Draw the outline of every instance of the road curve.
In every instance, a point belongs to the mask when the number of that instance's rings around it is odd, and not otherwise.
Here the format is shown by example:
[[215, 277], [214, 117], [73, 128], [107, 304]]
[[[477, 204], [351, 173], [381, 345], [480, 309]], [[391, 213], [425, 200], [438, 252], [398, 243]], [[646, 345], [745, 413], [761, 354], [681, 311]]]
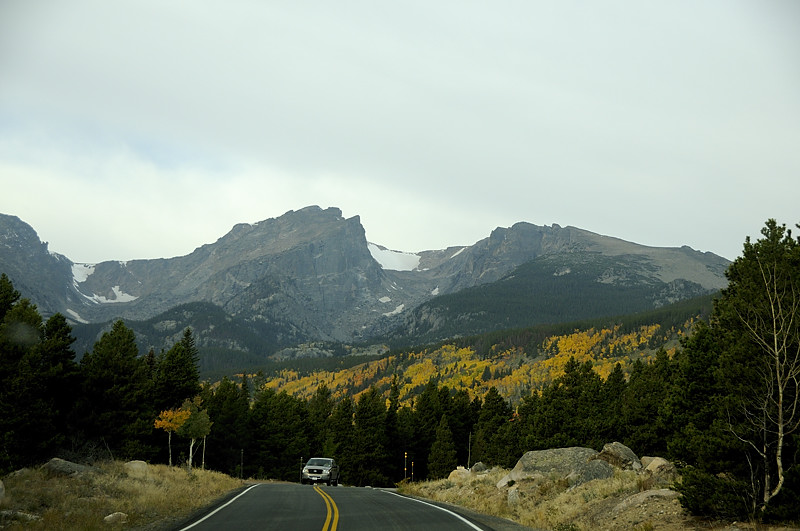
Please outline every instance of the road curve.
[[389, 491], [367, 488], [309, 486], [294, 484], [256, 484], [210, 512], [206, 515], [178, 528], [182, 531], [239, 530], [353, 531], [392, 530], [492, 530], [484, 524], [479, 524], [460, 515], [425, 502], [395, 494]]

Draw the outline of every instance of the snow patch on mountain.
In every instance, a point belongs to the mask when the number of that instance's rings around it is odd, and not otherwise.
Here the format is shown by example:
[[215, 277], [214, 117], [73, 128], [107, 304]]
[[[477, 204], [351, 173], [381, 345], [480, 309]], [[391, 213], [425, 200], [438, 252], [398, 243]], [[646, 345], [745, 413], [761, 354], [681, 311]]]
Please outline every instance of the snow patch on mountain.
[[112, 287], [112, 299], [98, 294], [86, 295], [79, 290], [79, 293], [88, 300], [98, 304], [107, 304], [131, 302], [137, 300], [139, 296], [128, 294], [122, 291], [119, 285]]
[[94, 273], [95, 268], [95, 264], [81, 264], [73, 263], [72, 268], [72, 272], [75, 283], [80, 283], [85, 282], [92, 273]]
[[400, 313], [404, 310], [405, 306], [404, 304], [400, 304], [392, 311], [387, 313], [383, 313], [383, 316], [388, 317], [390, 317], [396, 315]]
[[101, 296], [95, 295], [94, 297], [98, 302], [103, 303], [116, 303], [131, 302], [139, 298], [136, 296], [125, 293], [122, 291], [120, 286], [113, 286], [112, 290], [114, 298], [109, 299]]
[[372, 243], [368, 243], [368, 248], [371, 255], [381, 266], [384, 269], [400, 271], [412, 271], [418, 268], [421, 258], [418, 254], [390, 250]]
[[78, 313], [71, 309], [67, 309], [66, 312], [75, 320], [80, 323], [84, 324], [88, 324], [89, 322], [81, 317]]

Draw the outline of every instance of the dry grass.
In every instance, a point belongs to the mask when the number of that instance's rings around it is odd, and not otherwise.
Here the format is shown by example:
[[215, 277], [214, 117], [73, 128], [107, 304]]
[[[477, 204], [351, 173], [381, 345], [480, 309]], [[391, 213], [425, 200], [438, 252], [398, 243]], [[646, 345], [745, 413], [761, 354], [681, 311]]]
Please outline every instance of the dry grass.
[[0, 526], [9, 529], [21, 528], [37, 530], [78, 529], [92, 530], [115, 528], [102, 521], [105, 516], [115, 512], [127, 513], [128, 518], [125, 528], [157, 529], [188, 515], [242, 484], [240, 480], [216, 472], [195, 470], [190, 474], [186, 469], [161, 465], [149, 465], [147, 476], [139, 478], [127, 475], [123, 462], [108, 462], [97, 465], [99, 472], [75, 477], [49, 477], [39, 469], [26, 469], [3, 478], [6, 490], [6, 498], [0, 502], [0, 511], [19, 511], [40, 517], [37, 521], [23, 523], [18, 520], [0, 519]]
[[[640, 491], [642, 481], [635, 472], [617, 470], [613, 478], [593, 481], [572, 488], [562, 479], [527, 480], [516, 483], [509, 488], [497, 489], [496, 484], [509, 471], [494, 468], [486, 474], [472, 475], [462, 482], [455, 480], [444, 480], [402, 484], [399, 491], [407, 494], [459, 505], [479, 512], [509, 519], [526, 526], [541, 529], [601, 529], [599, 518], [607, 518], [611, 506], [616, 505], [620, 499]], [[509, 490], [516, 490], [516, 495], [510, 501]]]

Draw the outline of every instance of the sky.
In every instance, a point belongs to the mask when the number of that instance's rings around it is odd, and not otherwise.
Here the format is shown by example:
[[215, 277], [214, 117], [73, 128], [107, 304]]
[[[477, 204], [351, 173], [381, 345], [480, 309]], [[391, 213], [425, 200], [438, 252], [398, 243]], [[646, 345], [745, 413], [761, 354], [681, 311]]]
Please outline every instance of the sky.
[[536, 1], [531, 0], [343, 1], [333, 2], [108, 0], [0, 0], [0, 213], [15, 215], [32, 226], [53, 251], [83, 263], [179, 256], [218, 239], [238, 223], [253, 223], [312, 205], [340, 208], [346, 218], [359, 215], [369, 241], [391, 249], [410, 252], [471, 244], [517, 222], [576, 227], [646, 245], [664, 247], [688, 246], [735, 259], [747, 235], [755, 239], [769, 217], [792, 228], [800, 219], [800, 2], [792, 0]]

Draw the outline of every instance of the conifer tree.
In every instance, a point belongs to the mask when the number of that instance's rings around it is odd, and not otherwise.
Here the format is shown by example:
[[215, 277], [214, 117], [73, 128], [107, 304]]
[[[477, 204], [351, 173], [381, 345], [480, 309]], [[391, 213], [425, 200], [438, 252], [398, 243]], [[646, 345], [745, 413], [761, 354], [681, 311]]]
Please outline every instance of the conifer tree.
[[[48, 414], [48, 404], [42, 400], [41, 361], [41, 351], [38, 347], [43, 337], [42, 320], [35, 306], [26, 299], [20, 299], [7, 309], [0, 325], [0, 412], [0, 471], [21, 467], [38, 457], [47, 445], [39, 436], [40, 417], [45, 421]], [[15, 292], [9, 283], [2, 290]], [[10, 300], [17, 297], [6, 297]]]
[[452, 438], [452, 434], [445, 415], [442, 416], [436, 430], [436, 437], [431, 449], [428, 459], [428, 479], [440, 479], [446, 477], [457, 465], [457, 459], [456, 448]]
[[755, 503], [762, 517], [783, 490], [789, 469], [794, 464], [798, 446], [796, 434], [800, 433], [800, 239], [793, 238], [790, 230], [770, 218], [761, 232], [762, 238], [753, 243], [748, 236], [745, 242], [742, 255], [731, 264], [726, 272], [729, 283], [715, 305], [714, 312], [720, 327], [727, 332], [727, 346], [722, 353], [720, 365], [722, 382], [726, 390], [726, 406], [730, 412], [729, 429], [745, 446], [752, 465], [751, 483], [758, 492]]
[[385, 418], [385, 438], [388, 442], [387, 450], [389, 455], [387, 469], [386, 473], [390, 480], [395, 481], [402, 479], [402, 467], [404, 452], [406, 451], [405, 442], [401, 440], [398, 416], [400, 395], [400, 390], [396, 374], [393, 378], [390, 388]]
[[415, 403], [413, 429], [413, 437], [410, 450], [415, 457], [415, 471], [418, 477], [427, 477], [427, 457], [430, 453], [431, 447], [435, 438], [435, 431], [441, 417], [445, 413], [440, 402], [440, 396], [436, 380], [431, 378], [422, 392], [417, 398]]
[[199, 376], [199, 355], [191, 329], [187, 328], [184, 332], [182, 339], [156, 359], [155, 372], [155, 387], [154, 391], [155, 405], [156, 409], [174, 408], [181, 404], [185, 399], [195, 397], [200, 391]]
[[113, 325], [111, 331], [104, 333], [94, 346], [92, 351], [82, 358], [80, 364], [82, 383], [80, 423], [88, 439], [98, 442], [115, 456], [123, 458], [150, 459], [157, 450], [150, 445], [154, 429], [153, 420], [155, 413], [150, 400], [152, 386], [145, 363], [138, 355], [138, 349], [133, 331], [125, 326], [122, 320], [118, 320]]
[[250, 405], [247, 392], [242, 390], [237, 384], [225, 376], [214, 389], [210, 386], [204, 386], [202, 396], [210, 417], [214, 420], [214, 426], [207, 438], [207, 444], [215, 450], [209, 455], [209, 467], [238, 477], [243, 450], [250, 447], [250, 434], [247, 429]]
[[514, 447], [511, 440], [511, 427], [510, 422], [512, 411], [509, 405], [499, 393], [495, 387], [491, 387], [484, 398], [482, 407], [475, 428], [476, 432], [473, 445], [474, 459], [479, 460], [491, 465], [507, 466], [512, 460], [516, 461], [520, 457], [514, 454], [510, 455], [508, 449]]
[[334, 457], [340, 466], [341, 482], [353, 483], [356, 476], [356, 465], [358, 458], [354, 447], [353, 424], [354, 409], [352, 399], [346, 394], [335, 406], [330, 417], [330, 427], [324, 444], [323, 453], [326, 457]]
[[385, 402], [375, 387], [371, 387], [359, 397], [354, 413], [353, 443], [354, 453], [358, 458], [352, 479], [355, 485], [360, 486], [368, 485], [377, 486], [385, 486], [390, 483], [386, 473], [389, 454], [387, 450], [388, 443], [385, 426], [386, 411]]
[[248, 453], [251, 457], [253, 471], [256, 476], [296, 481], [298, 477], [301, 457], [309, 457], [309, 430], [307, 404], [303, 400], [290, 396], [284, 391], [277, 393], [271, 389], [264, 389], [257, 394], [251, 410], [249, 429], [252, 439], [252, 447]]
[[4, 272], [0, 276], [0, 322], [1, 324], [6, 314], [19, 299], [20, 299], [21, 295], [14, 287], [8, 276]]
[[61, 314], [52, 315], [44, 324], [36, 306], [26, 299], [22, 299], [5, 274], [0, 276], [0, 367], [0, 465], [0, 471], [28, 465], [53, 455], [64, 443], [69, 428], [68, 419], [73, 408], [77, 383], [77, 370], [71, 345], [74, 341], [71, 329]]
[[322, 453], [325, 440], [329, 429], [328, 420], [333, 410], [333, 402], [330, 390], [323, 382], [317, 388], [307, 403], [308, 409], [310, 428], [310, 453], [313, 455], [319, 455]]

